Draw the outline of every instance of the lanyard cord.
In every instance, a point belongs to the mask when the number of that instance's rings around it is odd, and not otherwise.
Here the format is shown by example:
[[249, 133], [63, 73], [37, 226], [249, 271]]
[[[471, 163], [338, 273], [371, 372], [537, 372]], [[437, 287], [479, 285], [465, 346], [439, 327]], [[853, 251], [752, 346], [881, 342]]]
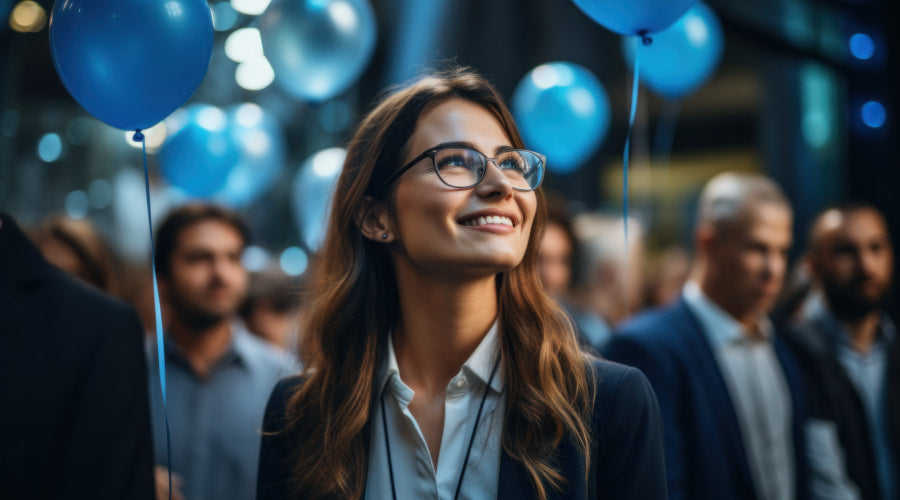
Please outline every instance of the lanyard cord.
[[[458, 499], [465, 474], [466, 468], [477, 431], [479, 422], [486, 402], [487, 395], [499, 365], [499, 359], [494, 365], [490, 376], [483, 393], [477, 413], [472, 433], [467, 448], [463, 462], [454, 497], [454, 500]], [[390, 444], [384, 400], [384, 392], [382, 392], [381, 399], [382, 420], [390, 478], [392, 496], [393, 500], [397, 499]]]

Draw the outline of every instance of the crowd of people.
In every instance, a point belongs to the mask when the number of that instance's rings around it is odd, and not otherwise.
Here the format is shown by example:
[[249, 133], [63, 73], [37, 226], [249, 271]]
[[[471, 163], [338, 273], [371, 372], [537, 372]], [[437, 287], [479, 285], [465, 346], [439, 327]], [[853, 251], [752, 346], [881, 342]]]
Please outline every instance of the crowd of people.
[[[0, 217], [0, 373], [10, 384], [9, 410], [0, 416], [3, 489], [16, 498], [280, 499], [285, 498], [491, 498], [900, 499], [900, 341], [884, 306], [891, 288], [893, 249], [883, 214], [867, 204], [842, 204], [823, 210], [809, 229], [802, 259], [803, 285], [784, 292], [794, 231], [791, 204], [774, 181], [762, 175], [723, 173], [708, 181], [700, 195], [691, 251], [674, 246], [649, 255], [641, 222], [589, 212], [570, 215], [561, 199], [541, 193], [544, 157], [525, 149], [503, 101], [485, 80], [468, 70], [455, 70], [421, 80], [383, 100], [362, 122], [348, 149], [322, 253], [304, 290], [275, 270], [249, 274], [240, 260], [251, 234], [237, 213], [208, 203], [190, 203], [167, 214], [154, 235], [165, 344], [157, 350], [150, 275], [110, 264], [110, 251], [88, 222], [52, 217], [26, 234], [9, 215]], [[165, 356], [165, 387], [160, 383], [159, 356]]]

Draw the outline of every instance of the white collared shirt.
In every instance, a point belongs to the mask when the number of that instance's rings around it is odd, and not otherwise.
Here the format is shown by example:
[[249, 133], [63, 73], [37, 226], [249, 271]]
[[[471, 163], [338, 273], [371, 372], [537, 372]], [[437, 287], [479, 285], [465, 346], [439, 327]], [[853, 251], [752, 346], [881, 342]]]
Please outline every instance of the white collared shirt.
[[690, 281], [683, 287], [683, 297], [691, 311], [696, 315], [711, 346], [731, 397], [737, 417], [752, 476], [759, 498], [767, 500], [786, 500], [794, 497], [795, 483], [792, 419], [793, 410], [790, 394], [783, 371], [772, 344], [772, 324], [765, 315], [759, 319], [758, 328], [766, 340], [755, 340], [746, 335], [741, 324], [706, 296], [696, 282]]
[[503, 412], [502, 391], [503, 387], [502, 366], [498, 368], [490, 385], [467, 465], [462, 463], [466, 453], [480, 403], [495, 363], [499, 358], [499, 321], [495, 321], [487, 334], [446, 388], [444, 421], [441, 445], [436, 471], [433, 465], [429, 449], [419, 426], [408, 407], [414, 396], [414, 391], [401, 380], [392, 341], [388, 342], [387, 365], [382, 384], [382, 392], [373, 409], [371, 425], [372, 432], [365, 497], [369, 499], [391, 499], [391, 475], [389, 471], [382, 410], [382, 397], [386, 412], [393, 475], [398, 499], [453, 499], [461, 471], [465, 466], [465, 474], [459, 498], [476, 500], [496, 497], [498, 492]]

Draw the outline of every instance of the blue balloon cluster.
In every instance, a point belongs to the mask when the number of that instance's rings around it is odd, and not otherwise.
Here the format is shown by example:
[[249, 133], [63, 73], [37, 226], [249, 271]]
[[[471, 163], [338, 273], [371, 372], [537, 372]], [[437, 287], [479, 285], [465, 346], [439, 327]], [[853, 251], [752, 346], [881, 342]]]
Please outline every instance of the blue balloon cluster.
[[223, 188], [215, 194], [214, 198], [234, 207], [243, 207], [254, 201], [263, 193], [270, 189], [281, 176], [286, 156], [286, 148], [281, 128], [276, 119], [257, 105], [252, 103], [244, 103], [230, 108], [227, 112], [228, 133], [231, 143], [236, 145], [239, 153], [237, 162], [228, 175]]
[[573, 0], [576, 5], [587, 15], [597, 23], [617, 33], [624, 35], [642, 35], [657, 32], [669, 26], [682, 16], [685, 11], [697, 0]]
[[700, 88], [714, 73], [721, 59], [724, 47], [722, 27], [713, 10], [704, 3], [698, 2], [689, 9], [678, 21], [668, 28], [655, 34], [651, 45], [639, 47], [640, 39], [633, 37], [623, 38], [623, 51], [629, 65], [633, 66], [637, 49], [641, 51], [640, 79], [649, 89], [662, 96], [674, 99], [685, 97]]
[[51, 54], [58, 73], [64, 85], [79, 104], [103, 122], [124, 130], [146, 129], [160, 121], [181, 106], [198, 87], [209, 65], [213, 44], [213, 29], [210, 11], [206, 0], [57, 0], [52, 11], [50, 25]]
[[376, 28], [374, 12], [367, 0], [275, 0], [261, 17], [258, 25], [262, 39], [264, 53], [275, 71], [276, 83], [289, 94], [298, 99], [317, 102], [325, 101], [343, 92], [354, 83], [366, 67], [373, 52], [376, 38]]
[[517, 85], [512, 98], [512, 110], [524, 139], [528, 146], [547, 156], [547, 167], [555, 172], [566, 173], [574, 171], [600, 146], [608, 130], [610, 119], [610, 107], [607, 94], [603, 86], [589, 70], [579, 65], [567, 62], [554, 62], [540, 65], [529, 72]]
[[206, 197], [213, 195], [224, 187], [228, 176], [240, 157], [240, 153], [236, 145], [231, 139], [228, 129], [228, 118], [224, 111], [214, 106], [199, 104], [188, 107], [174, 116], [167, 122], [175, 131], [164, 143], [157, 156], [161, 174], [172, 185], [193, 196]]
[[291, 199], [292, 211], [306, 247], [312, 251], [317, 251], [322, 244], [327, 227], [332, 196], [336, 186], [346, 154], [345, 150], [338, 148], [330, 148], [318, 152], [309, 157], [301, 166], [294, 180]]

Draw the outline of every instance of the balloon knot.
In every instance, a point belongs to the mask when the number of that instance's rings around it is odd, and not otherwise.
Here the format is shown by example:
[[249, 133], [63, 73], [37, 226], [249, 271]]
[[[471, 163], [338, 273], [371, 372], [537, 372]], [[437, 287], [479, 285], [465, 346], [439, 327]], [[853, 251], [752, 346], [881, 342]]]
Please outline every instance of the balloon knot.
[[649, 36], [647, 30], [642, 30], [638, 32], [638, 37], [639, 35], [641, 39], [644, 46], [650, 46], [653, 42], [652, 38]]
[[137, 129], [133, 135], [132, 140], [135, 142], [143, 142], [145, 138], [144, 134], [142, 133], [140, 129]]

